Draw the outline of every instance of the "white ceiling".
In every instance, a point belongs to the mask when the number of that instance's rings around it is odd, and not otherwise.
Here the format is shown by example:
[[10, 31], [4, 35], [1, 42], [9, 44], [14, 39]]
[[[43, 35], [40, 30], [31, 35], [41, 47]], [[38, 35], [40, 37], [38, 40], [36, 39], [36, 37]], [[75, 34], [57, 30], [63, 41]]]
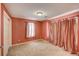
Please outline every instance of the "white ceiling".
[[[39, 19], [40, 20], [44, 20], [44, 19], [53, 17], [64, 13], [67, 12], [74, 10], [79, 9], [79, 3], [6, 3], [5, 5], [8, 10], [12, 16], [14, 16], [27, 19], [38, 20]], [[39, 17], [34, 15], [34, 12], [38, 10], [41, 10], [45, 12], [46, 14], [47, 12], [47, 16], [43, 17]]]

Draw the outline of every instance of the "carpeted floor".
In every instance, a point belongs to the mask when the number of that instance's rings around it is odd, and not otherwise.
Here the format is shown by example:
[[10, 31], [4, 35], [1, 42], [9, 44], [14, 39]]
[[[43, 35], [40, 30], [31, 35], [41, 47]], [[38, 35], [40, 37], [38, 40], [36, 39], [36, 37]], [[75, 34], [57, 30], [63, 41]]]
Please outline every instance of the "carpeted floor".
[[10, 48], [8, 54], [8, 56], [75, 56], [72, 54], [68, 53], [68, 52], [63, 50], [63, 49], [53, 45], [46, 41], [42, 40], [33, 40], [35, 41], [30, 41], [24, 44], [15, 46]]

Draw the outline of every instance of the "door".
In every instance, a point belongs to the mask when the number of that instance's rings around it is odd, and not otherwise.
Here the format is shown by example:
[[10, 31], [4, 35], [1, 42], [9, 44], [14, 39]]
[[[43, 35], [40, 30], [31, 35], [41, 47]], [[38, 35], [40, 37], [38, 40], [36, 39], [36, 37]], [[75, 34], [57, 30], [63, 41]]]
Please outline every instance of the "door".
[[11, 30], [11, 20], [8, 16], [6, 12], [4, 10], [4, 24], [3, 22], [4, 26], [4, 31], [3, 32], [4, 36], [3, 45], [3, 54], [4, 56], [7, 55], [9, 48], [10, 47], [12, 43], [10, 42], [12, 42], [12, 38], [11, 33], [12, 35]]

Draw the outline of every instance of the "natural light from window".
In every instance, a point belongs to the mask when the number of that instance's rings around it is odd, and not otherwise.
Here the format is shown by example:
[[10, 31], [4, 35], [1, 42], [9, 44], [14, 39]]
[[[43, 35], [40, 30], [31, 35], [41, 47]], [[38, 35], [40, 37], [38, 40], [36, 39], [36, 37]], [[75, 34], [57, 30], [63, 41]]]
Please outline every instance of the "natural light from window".
[[34, 37], [35, 35], [35, 24], [33, 23], [28, 23], [27, 26], [27, 37]]

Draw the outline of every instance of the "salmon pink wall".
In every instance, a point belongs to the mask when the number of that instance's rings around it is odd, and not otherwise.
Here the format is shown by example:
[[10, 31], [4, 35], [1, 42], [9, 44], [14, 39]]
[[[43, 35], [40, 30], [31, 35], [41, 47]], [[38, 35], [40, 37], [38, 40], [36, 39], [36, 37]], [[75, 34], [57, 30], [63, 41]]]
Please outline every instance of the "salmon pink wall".
[[21, 43], [26, 41], [25, 36], [25, 22], [23, 20], [15, 19], [17, 18], [12, 18], [12, 44], [16, 44]]
[[0, 47], [1, 45], [1, 3], [0, 5]]
[[41, 39], [42, 37], [42, 22], [38, 21], [40, 22], [36, 22], [36, 36], [34, 36], [38, 39]]
[[[12, 37], [12, 43], [15, 44], [21, 43], [25, 42], [29, 40], [26, 36], [26, 26], [27, 22], [34, 22], [35, 24], [36, 31], [35, 29], [36, 32], [36, 34], [34, 38], [34, 39], [38, 39], [42, 38], [42, 34], [41, 36], [42, 32], [42, 31], [41, 27], [42, 23], [38, 21], [26, 21], [26, 19], [16, 18], [17, 17], [12, 17], [12, 34], [13, 32]], [[32, 38], [31, 37], [31, 39], [32, 39]]]
[[[48, 27], [49, 27], [49, 21], [43, 21], [42, 24], [42, 35], [43, 39], [48, 40], [49, 40], [49, 35], [47, 33], [47, 24], [48, 22]], [[48, 32], [49, 32], [49, 28], [48, 28]], [[48, 36], [47, 37], [47, 35], [48, 35]]]
[[43, 39], [44, 39], [48, 38], [46, 36], [46, 22], [43, 21], [42, 24], [42, 35]]

